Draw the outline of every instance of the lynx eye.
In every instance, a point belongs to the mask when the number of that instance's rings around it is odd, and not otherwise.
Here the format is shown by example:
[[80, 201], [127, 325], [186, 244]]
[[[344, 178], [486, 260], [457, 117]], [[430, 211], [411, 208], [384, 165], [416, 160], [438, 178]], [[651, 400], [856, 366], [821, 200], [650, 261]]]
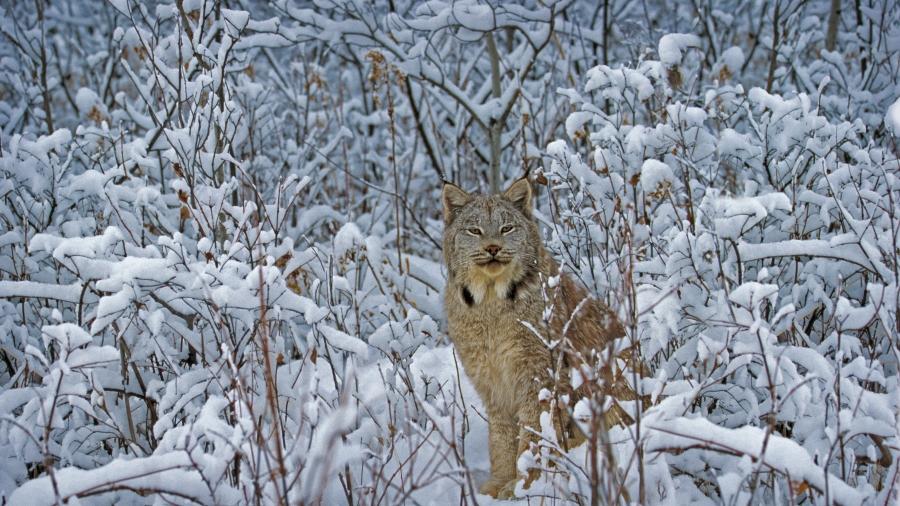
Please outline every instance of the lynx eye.
[[503, 226], [500, 230], [501, 234], [505, 235], [513, 231], [514, 227], [515, 226], [509, 225], [505, 225], [507, 226]]
[[474, 228], [470, 228], [466, 231], [471, 235], [476, 236], [478, 236], [482, 235], [482, 230], [479, 228], [472, 227]]

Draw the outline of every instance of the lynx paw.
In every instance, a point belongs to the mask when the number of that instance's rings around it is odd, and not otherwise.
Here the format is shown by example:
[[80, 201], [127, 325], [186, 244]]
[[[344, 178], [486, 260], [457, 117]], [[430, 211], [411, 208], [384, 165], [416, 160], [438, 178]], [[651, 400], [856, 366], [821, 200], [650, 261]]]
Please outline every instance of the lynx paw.
[[497, 499], [506, 500], [515, 498], [515, 487], [518, 479], [507, 480], [491, 478], [480, 487], [480, 493], [492, 496]]

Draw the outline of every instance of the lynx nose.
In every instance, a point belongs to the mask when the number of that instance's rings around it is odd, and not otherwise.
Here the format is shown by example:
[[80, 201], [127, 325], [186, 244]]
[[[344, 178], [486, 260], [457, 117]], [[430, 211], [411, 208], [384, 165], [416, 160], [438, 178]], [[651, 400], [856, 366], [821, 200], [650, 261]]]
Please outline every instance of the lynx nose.
[[485, 247], [485, 249], [491, 256], [496, 256], [497, 254], [501, 249], [501, 247], [497, 245], [489, 245]]

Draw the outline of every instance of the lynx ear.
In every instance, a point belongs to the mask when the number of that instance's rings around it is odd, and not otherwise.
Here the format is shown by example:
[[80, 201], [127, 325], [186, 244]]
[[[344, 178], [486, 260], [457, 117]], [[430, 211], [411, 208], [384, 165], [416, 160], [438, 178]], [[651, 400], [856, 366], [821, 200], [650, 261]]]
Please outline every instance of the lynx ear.
[[445, 183], [442, 192], [442, 202], [444, 219], [445, 225], [450, 225], [457, 215], [460, 209], [470, 202], [472, 199], [469, 195], [458, 187], [450, 183]]
[[521, 178], [510, 186], [502, 195], [502, 199], [511, 203], [519, 209], [525, 216], [530, 218], [532, 209], [532, 188], [530, 183], [527, 178]]

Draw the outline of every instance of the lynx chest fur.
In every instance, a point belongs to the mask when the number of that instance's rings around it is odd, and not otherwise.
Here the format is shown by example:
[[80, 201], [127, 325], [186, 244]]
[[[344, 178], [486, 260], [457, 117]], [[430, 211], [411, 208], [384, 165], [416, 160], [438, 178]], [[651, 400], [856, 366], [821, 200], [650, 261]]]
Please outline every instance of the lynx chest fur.
[[[488, 415], [491, 477], [481, 488], [482, 492], [498, 497], [510, 497], [519, 477], [516, 467], [517, 458], [537, 438], [527, 427], [540, 430], [540, 414], [548, 408], [539, 401], [539, 392], [544, 388], [564, 394], [572, 394], [567, 373], [552, 375], [557, 365], [569, 366], [572, 359], [553, 355], [548, 342], [565, 337], [568, 349], [587, 354], [591, 350], [601, 350], [623, 333], [609, 308], [591, 298], [567, 276], [559, 276], [558, 267], [543, 246], [537, 226], [531, 220], [532, 189], [528, 181], [523, 179], [513, 184], [504, 194], [488, 196], [470, 195], [450, 183], [444, 186], [442, 200], [445, 224], [443, 254], [448, 273], [444, 297], [449, 334], [467, 374], [483, 402]], [[584, 439], [564, 409], [558, 410], [554, 424], [561, 438]]]

